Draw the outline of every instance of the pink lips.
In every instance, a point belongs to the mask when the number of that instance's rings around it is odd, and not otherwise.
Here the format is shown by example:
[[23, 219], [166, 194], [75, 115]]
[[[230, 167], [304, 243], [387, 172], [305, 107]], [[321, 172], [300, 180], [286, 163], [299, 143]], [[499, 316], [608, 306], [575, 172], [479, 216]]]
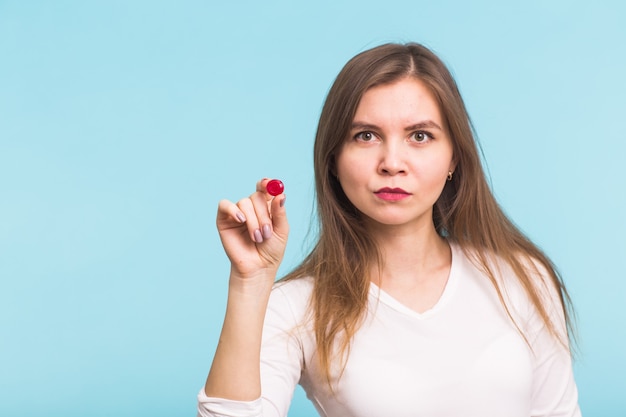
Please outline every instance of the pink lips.
[[404, 190], [400, 188], [393, 188], [385, 187], [376, 191], [375, 194], [381, 199], [387, 201], [398, 201], [409, 197], [411, 194]]

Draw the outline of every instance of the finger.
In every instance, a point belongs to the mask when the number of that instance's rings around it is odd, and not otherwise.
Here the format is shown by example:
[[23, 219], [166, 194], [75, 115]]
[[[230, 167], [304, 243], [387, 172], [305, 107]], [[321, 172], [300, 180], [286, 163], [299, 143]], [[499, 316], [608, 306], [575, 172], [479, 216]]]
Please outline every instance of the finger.
[[267, 192], [267, 184], [272, 180], [269, 178], [264, 178], [262, 179], [256, 183], [256, 191], [264, 196], [265, 200], [268, 201], [272, 200], [274, 197]]
[[246, 223], [246, 217], [242, 212], [237, 205], [228, 200], [221, 200], [218, 204], [218, 214], [217, 219], [218, 223], [228, 219], [240, 224]]
[[237, 203], [238, 207], [244, 215], [246, 219], [246, 226], [251, 239], [256, 243], [260, 243], [264, 240], [262, 234], [252, 200], [249, 198], [244, 198]]
[[286, 201], [286, 194], [281, 194], [273, 199], [271, 203], [271, 212], [273, 229], [274, 233], [284, 239], [286, 239], [288, 235], [289, 231], [289, 226], [287, 218], [285, 203]]
[[263, 193], [257, 191], [249, 197], [252, 202], [255, 210], [256, 216], [259, 226], [263, 240], [268, 239], [273, 235], [272, 228], [272, 219], [270, 213], [270, 204]]
[[256, 191], [259, 192], [266, 192], [266, 187], [267, 183], [272, 179], [269, 178], [263, 178], [256, 183]]

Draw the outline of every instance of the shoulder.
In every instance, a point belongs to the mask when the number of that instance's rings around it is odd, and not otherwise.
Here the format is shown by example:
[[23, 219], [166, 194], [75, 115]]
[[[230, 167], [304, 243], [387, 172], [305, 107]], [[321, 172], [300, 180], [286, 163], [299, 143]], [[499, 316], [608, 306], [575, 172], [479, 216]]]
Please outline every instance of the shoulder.
[[554, 271], [548, 269], [551, 265], [547, 266], [532, 256], [522, 253], [517, 254], [514, 259], [518, 265], [513, 264], [494, 252], [463, 248], [459, 245], [451, 244], [453, 254], [462, 259], [459, 263], [460, 267], [465, 274], [470, 274], [484, 281], [491, 281], [491, 286], [501, 294], [506, 304], [523, 317], [533, 313], [536, 308], [533, 298], [544, 306], [548, 310], [561, 310], [562, 306], [559, 283]]
[[547, 294], [553, 292], [556, 288], [552, 275], [553, 271], [548, 269], [542, 262], [530, 255], [522, 253], [518, 253], [512, 257], [518, 263], [518, 268], [498, 254], [487, 250], [480, 251], [473, 248], [465, 248], [455, 243], [451, 243], [453, 255], [461, 258], [459, 264], [465, 272], [479, 273], [481, 275], [492, 275], [498, 285], [514, 292], [520, 291], [524, 292], [522, 281], [526, 279], [533, 286], [539, 291]]
[[280, 316], [284, 319], [288, 318], [295, 323], [301, 324], [306, 317], [309, 308], [310, 300], [314, 285], [313, 278], [309, 277], [303, 277], [275, 283], [270, 296], [268, 307], [268, 314]]
[[297, 278], [286, 281], [279, 281], [274, 284], [271, 297], [287, 301], [295, 305], [304, 304], [308, 304], [310, 298], [313, 290], [314, 283], [312, 277], [305, 277], [301, 278]]

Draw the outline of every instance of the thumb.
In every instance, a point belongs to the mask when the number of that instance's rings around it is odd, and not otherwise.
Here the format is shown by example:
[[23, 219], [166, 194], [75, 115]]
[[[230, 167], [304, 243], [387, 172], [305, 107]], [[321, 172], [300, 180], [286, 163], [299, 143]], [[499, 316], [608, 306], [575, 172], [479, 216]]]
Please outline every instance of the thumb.
[[289, 231], [289, 226], [285, 206], [286, 194], [282, 194], [272, 199], [271, 206], [272, 222], [274, 231], [280, 238], [286, 239], [288, 235]]

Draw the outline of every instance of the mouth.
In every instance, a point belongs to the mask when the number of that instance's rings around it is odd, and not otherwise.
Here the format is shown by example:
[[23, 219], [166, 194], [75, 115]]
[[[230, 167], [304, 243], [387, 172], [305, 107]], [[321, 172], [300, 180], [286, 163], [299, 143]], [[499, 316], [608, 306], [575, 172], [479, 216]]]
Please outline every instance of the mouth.
[[398, 201], [409, 197], [412, 194], [400, 188], [394, 188], [384, 187], [374, 192], [375, 195], [381, 199], [387, 201]]

